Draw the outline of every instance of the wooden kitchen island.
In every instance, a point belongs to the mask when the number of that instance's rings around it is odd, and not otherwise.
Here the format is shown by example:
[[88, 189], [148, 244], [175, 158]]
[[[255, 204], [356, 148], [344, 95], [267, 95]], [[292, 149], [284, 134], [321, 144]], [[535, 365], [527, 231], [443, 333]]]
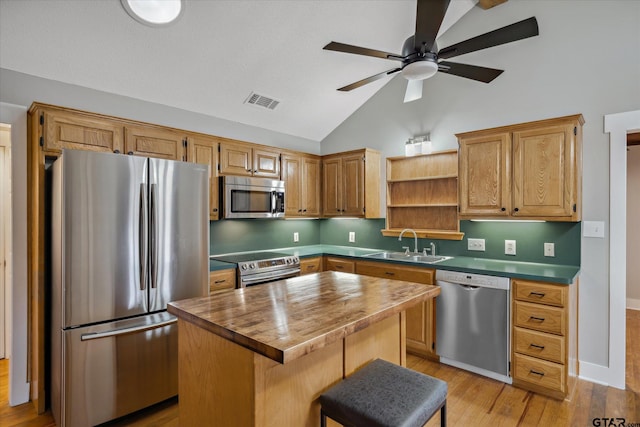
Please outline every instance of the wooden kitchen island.
[[371, 360], [380, 358], [405, 366], [405, 309], [439, 295], [439, 287], [408, 282], [328, 271], [247, 288], [224, 292], [210, 296], [169, 303], [168, 311], [179, 318], [179, 420], [182, 427], [211, 425], [220, 426], [319, 426], [319, 407], [318, 398], [321, 393]]

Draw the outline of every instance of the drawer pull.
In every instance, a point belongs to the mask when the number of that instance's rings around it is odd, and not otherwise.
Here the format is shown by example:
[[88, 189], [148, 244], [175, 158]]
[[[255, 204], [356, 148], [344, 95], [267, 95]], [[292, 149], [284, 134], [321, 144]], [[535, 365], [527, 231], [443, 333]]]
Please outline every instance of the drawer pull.
[[385, 272], [386, 275], [390, 275], [391, 276], [395, 275], [395, 273], [391, 272]]
[[539, 322], [544, 322], [545, 318], [542, 318], [534, 316], [530, 316], [529, 319], [529, 320]]
[[345, 267], [341, 265], [336, 265], [335, 268], [339, 269], [343, 269]]
[[214, 281], [214, 284], [218, 284], [226, 282], [226, 279], [220, 279], [222, 280], [218, 280]]
[[530, 374], [539, 375], [541, 377], [542, 377], [546, 374], [545, 373], [533, 370], [534, 369], [530, 369]]
[[534, 296], [541, 298], [543, 298], [545, 295], [545, 293], [541, 292], [530, 291], [529, 295]]
[[307, 267], [306, 267], [309, 271], [309, 269], [313, 269], [316, 267], [313, 265], [307, 265]]
[[542, 350], [546, 347], [544, 346], [543, 346], [531, 343], [530, 346], [531, 347], [533, 347], [537, 349]]

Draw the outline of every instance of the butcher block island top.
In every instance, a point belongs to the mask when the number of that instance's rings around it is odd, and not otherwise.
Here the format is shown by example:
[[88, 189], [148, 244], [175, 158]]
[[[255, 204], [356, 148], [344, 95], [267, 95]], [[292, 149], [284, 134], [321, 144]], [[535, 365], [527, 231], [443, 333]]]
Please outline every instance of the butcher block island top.
[[328, 271], [216, 294], [211, 296], [168, 303], [168, 311], [182, 320], [280, 363], [287, 363], [327, 346], [386, 318], [396, 315], [421, 302], [437, 296], [440, 292], [440, 287], [339, 272]]

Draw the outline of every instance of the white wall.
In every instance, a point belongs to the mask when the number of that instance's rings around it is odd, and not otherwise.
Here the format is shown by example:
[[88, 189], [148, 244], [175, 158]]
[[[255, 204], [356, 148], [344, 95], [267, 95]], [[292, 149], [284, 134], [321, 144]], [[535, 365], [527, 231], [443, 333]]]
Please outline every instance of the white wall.
[[[440, 38], [438, 45], [444, 47], [499, 27], [533, 16], [539, 20], [540, 36], [451, 59], [460, 62], [504, 69], [504, 73], [489, 85], [440, 73], [426, 81], [422, 100], [406, 104], [402, 103], [406, 82], [401, 76], [394, 78], [370, 100], [322, 142], [322, 153], [326, 154], [364, 145], [381, 150], [385, 156], [402, 155], [404, 143], [409, 136], [430, 132], [436, 149], [457, 148], [455, 133], [579, 113], [585, 117], [583, 145], [583, 220], [609, 221], [609, 159], [608, 134], [603, 133], [603, 118], [606, 114], [640, 109], [640, 27], [637, 23], [640, 12], [640, 2], [622, 1], [511, 1], [486, 11], [474, 8]], [[581, 248], [579, 357], [583, 363], [608, 367], [609, 300], [608, 251], [609, 241], [607, 235], [605, 239], [583, 239]]]
[[27, 288], [28, 284], [27, 267], [27, 232], [26, 228], [27, 208], [27, 189], [26, 170], [27, 158], [26, 151], [27, 125], [26, 108], [19, 106], [0, 102], [0, 122], [11, 125], [11, 141], [12, 179], [11, 184], [12, 210], [11, 214], [12, 252], [11, 267], [12, 274], [11, 293], [11, 300], [12, 308], [10, 321], [12, 329], [10, 346], [11, 350], [11, 357], [9, 377], [9, 402], [12, 406], [29, 401], [29, 387], [27, 369]]
[[640, 145], [630, 146], [627, 155], [627, 252], [626, 287], [627, 308], [632, 308], [640, 310], [640, 263], [636, 262], [640, 259]]

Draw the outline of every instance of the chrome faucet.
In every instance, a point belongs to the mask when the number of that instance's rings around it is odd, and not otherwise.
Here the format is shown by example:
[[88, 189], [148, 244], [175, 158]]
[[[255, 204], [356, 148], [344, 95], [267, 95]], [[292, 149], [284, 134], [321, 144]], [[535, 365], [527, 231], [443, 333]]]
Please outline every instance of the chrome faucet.
[[[432, 256], [436, 256], [436, 246], [434, 242], [431, 242], [429, 251], [431, 255]], [[423, 248], [423, 255], [425, 255], [426, 257], [427, 248]]]
[[410, 229], [406, 228], [408, 229], [404, 229], [400, 232], [399, 239], [397, 240], [402, 241], [402, 237], [405, 232], [408, 231], [413, 233], [414, 239], [414, 253], [418, 254], [418, 249], [417, 236], [416, 232], [412, 229]]

